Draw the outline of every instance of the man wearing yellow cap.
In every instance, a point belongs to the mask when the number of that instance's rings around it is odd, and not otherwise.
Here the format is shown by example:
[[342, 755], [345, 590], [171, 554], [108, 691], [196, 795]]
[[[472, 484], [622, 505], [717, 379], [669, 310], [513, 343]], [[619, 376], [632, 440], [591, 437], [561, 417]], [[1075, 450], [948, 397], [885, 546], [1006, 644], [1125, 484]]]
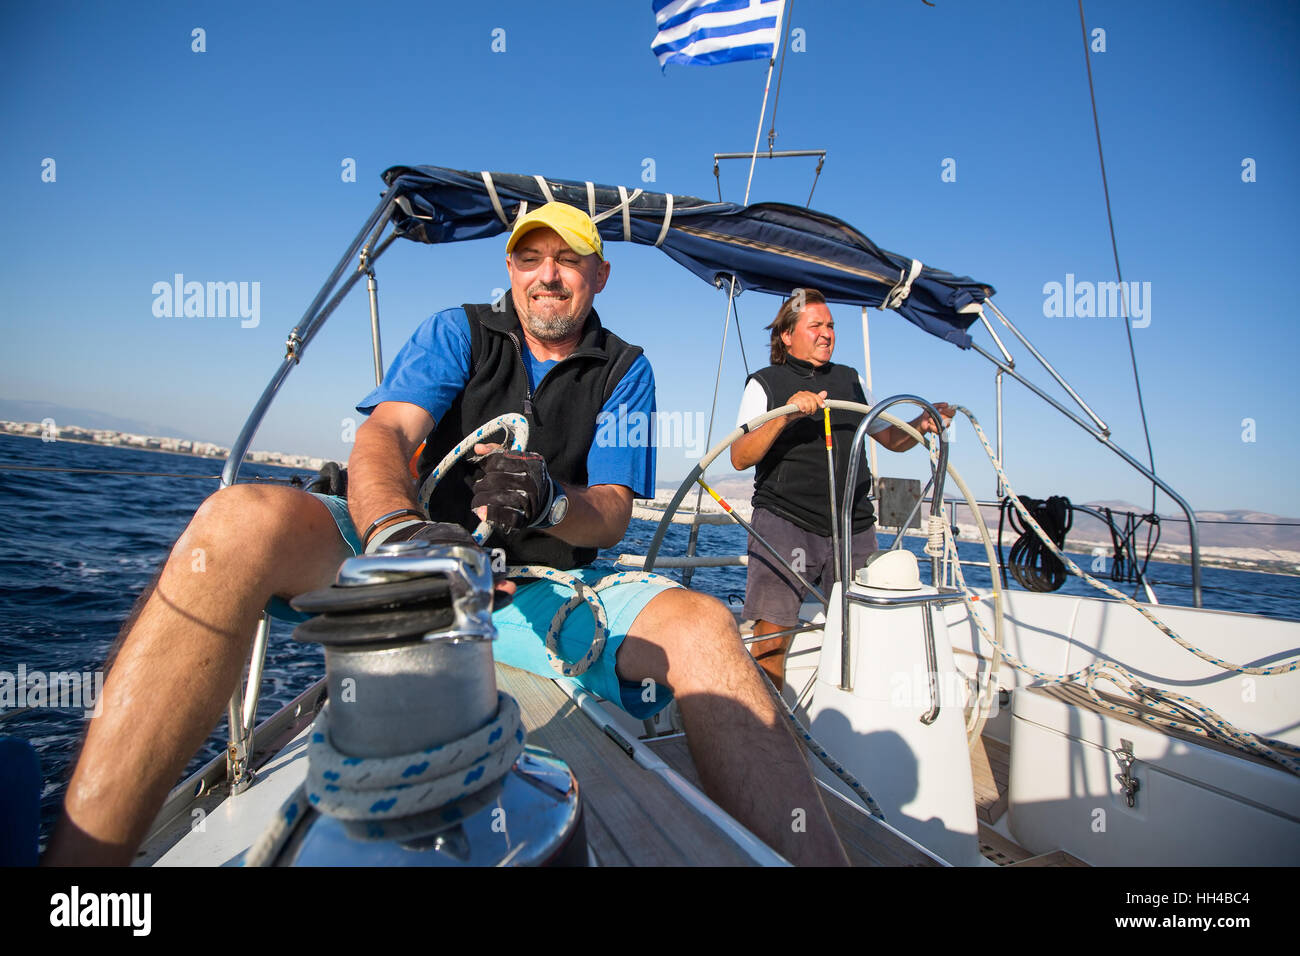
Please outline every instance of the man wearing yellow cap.
[[[602, 416], [654, 413], [654, 375], [641, 351], [605, 329], [592, 305], [611, 273], [595, 224], [572, 206], [551, 202], [518, 218], [506, 247], [510, 292], [498, 303], [447, 309], [424, 322], [400, 351], [382, 383], [356, 406], [370, 417], [358, 430], [349, 463], [348, 499], [246, 483], [224, 489], [205, 501], [176, 545], [152, 593], [130, 620], [104, 692], [102, 716], [93, 722], [66, 797], [64, 812], [46, 855], [47, 862], [128, 863], [170, 787], [218, 717], [236, 685], [260, 609], [293, 618], [284, 600], [330, 584], [345, 558], [405, 539], [440, 540], [486, 516], [498, 530], [487, 545], [504, 547], [510, 564], [539, 563], [566, 569], [592, 583], [603, 574], [587, 568], [599, 548], [614, 546], [627, 530], [634, 497], [654, 495], [654, 450], [648, 442], [615, 448], [594, 439]], [[705, 788], [718, 803], [795, 863], [847, 863], [798, 748], [746, 652], [730, 612], [716, 599], [679, 588], [633, 582], [601, 591], [610, 631], [604, 652], [577, 681], [642, 718], [677, 698]], [[542, 641], [551, 618], [572, 593], [547, 581], [533, 581], [515, 590], [512, 602], [494, 612], [496, 660], [552, 677]], [[479, 445], [480, 462], [464, 462], [444, 475], [425, 516], [416, 500], [407, 464], [422, 441], [421, 480], [454, 444], [488, 420], [508, 412], [525, 414], [531, 426], [528, 455]], [[577, 660], [592, 643], [591, 614], [570, 614], [559, 636], [560, 656]], [[191, 554], [200, 547], [206, 556], [206, 573], [193, 574]], [[807, 826], [797, 832], [789, 823], [798, 809]]]

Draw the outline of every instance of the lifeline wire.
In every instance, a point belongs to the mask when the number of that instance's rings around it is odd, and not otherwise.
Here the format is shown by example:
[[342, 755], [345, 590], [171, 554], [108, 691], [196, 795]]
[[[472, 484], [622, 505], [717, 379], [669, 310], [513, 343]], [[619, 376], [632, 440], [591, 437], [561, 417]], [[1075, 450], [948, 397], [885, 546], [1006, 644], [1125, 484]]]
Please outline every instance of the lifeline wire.
[[[1241, 750], [1261, 756], [1280, 765], [1300, 776], [1300, 748], [1283, 741], [1262, 737], [1236, 727], [1206, 706], [1185, 695], [1143, 684], [1128, 670], [1116, 662], [1098, 659], [1085, 668], [1064, 675], [1050, 675], [1020, 661], [1000, 646], [1000, 641], [990, 638], [982, 621], [975, 612], [958, 561], [954, 560], [953, 567], [959, 584], [966, 593], [968, 613], [981, 633], [1010, 664], [1047, 684], [1076, 682], [1081, 679], [1091, 699], [1100, 707], [1127, 714], [1140, 720], [1180, 729], [1206, 737], [1216, 737]], [[1133, 608], [1179, 645], [1201, 659], [1222, 669], [1245, 674], [1266, 676], [1292, 672], [1300, 668], [1300, 658], [1266, 667], [1249, 666], [1228, 662], [1194, 646], [1133, 599], [1084, 572], [1051, 541], [1016, 495], [979, 422], [969, 409], [958, 406], [958, 410], [969, 419], [998, 477], [1025, 524], [1034, 530], [1048, 547], [1071, 572], [1111, 596]], [[1095, 688], [1096, 680], [1104, 680], [1161, 715], [1154, 716], [1105, 702]], [[1189, 713], [1203, 726], [1188, 726], [1184, 718]], [[950, 538], [947, 545], [955, 555], [955, 542]]]

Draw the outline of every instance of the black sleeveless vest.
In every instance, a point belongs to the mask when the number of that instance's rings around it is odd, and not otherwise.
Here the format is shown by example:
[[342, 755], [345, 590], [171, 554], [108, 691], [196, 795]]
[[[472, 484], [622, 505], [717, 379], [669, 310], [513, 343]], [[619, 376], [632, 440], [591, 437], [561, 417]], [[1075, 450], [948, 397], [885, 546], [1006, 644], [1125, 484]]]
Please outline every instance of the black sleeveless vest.
[[[521, 350], [526, 347], [510, 293], [505, 294], [503, 311], [495, 311], [488, 305], [463, 305], [470, 324], [470, 380], [428, 437], [418, 463], [420, 485], [441, 459], [464, 437], [492, 418], [511, 412], [525, 415], [531, 428], [528, 449], [545, 457], [549, 473], [559, 482], [587, 486], [586, 458], [595, 435], [599, 411], [641, 351], [603, 328], [594, 309], [590, 313], [575, 351], [549, 370], [535, 392], [531, 392]], [[504, 547], [510, 564], [538, 563], [564, 570], [591, 563], [598, 549], [574, 546], [541, 531], [524, 530], [506, 539], [494, 534], [486, 545]], [[475, 467], [464, 459], [443, 476], [429, 503], [431, 520], [453, 522], [472, 530], [479, 520], [470, 511]]]
[[[762, 507], [807, 531], [827, 538], [831, 535], [827, 460], [822, 415], [801, 418], [784, 429], [756, 467], [753, 507]], [[766, 391], [768, 411], [786, 405], [790, 396], [799, 391], [828, 392], [827, 398], [867, 403], [854, 369], [832, 363], [817, 367], [788, 355], [785, 364], [769, 366], [750, 375]], [[843, 500], [851, 441], [862, 416], [850, 412], [831, 410], [831, 423], [836, 475], [837, 513]], [[865, 461], [859, 467], [854, 509], [853, 532], [866, 531], [876, 520], [869, 497], [871, 477]]]

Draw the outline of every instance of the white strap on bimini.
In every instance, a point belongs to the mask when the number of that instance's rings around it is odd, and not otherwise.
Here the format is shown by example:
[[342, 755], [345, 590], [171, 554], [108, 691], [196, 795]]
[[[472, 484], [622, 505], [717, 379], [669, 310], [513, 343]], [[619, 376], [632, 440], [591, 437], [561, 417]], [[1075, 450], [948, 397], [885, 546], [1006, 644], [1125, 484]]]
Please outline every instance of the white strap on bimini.
[[533, 176], [538, 185], [547, 202], [551, 202], [555, 201], [548, 184], [542, 176], [538, 175]]
[[484, 183], [494, 209], [502, 223], [508, 227], [513, 225], [506, 216], [495, 187], [491, 174], [486, 171], [481, 171], [480, 175]]
[[904, 273], [901, 269], [899, 281], [887, 294], [879, 307], [880, 310], [897, 308], [905, 301], [910, 293], [911, 285], [922, 269], [922, 262], [912, 259], [909, 269]]
[[409, 197], [404, 196], [400, 196], [395, 198], [394, 202], [403, 212], [408, 217], [433, 221], [433, 216], [423, 216], [415, 213], [409, 201]]
[[621, 211], [623, 222], [623, 241], [631, 241], [630, 216], [630, 204], [636, 200], [644, 191], [638, 187], [629, 196], [625, 187], [620, 185], [618, 189], [620, 197], [620, 203], [597, 215], [592, 216], [593, 223], [599, 223]]
[[672, 218], [673, 204], [673, 194], [666, 192], [666, 207], [663, 222], [659, 233], [654, 244], [656, 247], [661, 246], [669, 230]]
[[[620, 203], [623, 213], [622, 217], [623, 221], [623, 237], [624, 241], [631, 242], [630, 219], [630, 212], [629, 199], [625, 187], [619, 185]], [[641, 191], [639, 188], [636, 192], [638, 196]]]
[[973, 301], [961, 307], [956, 311], [960, 314], [966, 314], [973, 313], [978, 315], [983, 319], [983, 303]]
[[586, 181], [586, 186], [588, 202], [588, 216], [594, 218], [596, 214], [596, 205], [594, 185], [592, 181]]
[[[486, 171], [481, 171], [481, 175], [494, 209], [499, 218], [508, 229], [513, 229], [514, 223], [507, 216], [496, 190], [491, 174]], [[527, 214], [528, 205], [527, 201], [520, 201], [516, 219]]]

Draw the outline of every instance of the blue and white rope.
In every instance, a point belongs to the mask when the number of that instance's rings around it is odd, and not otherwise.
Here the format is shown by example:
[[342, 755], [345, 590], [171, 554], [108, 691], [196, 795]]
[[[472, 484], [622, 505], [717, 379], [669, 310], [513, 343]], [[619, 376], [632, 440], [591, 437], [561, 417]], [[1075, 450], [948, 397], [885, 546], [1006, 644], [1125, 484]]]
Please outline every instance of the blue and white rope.
[[498, 692], [498, 711], [492, 722], [462, 738], [403, 755], [376, 758], [350, 756], [337, 750], [330, 741], [328, 702], [309, 731], [307, 779], [282, 806], [271, 824], [247, 854], [244, 866], [270, 865], [308, 807], [344, 821], [380, 822], [411, 815], [454, 803], [501, 779], [523, 751], [525, 737], [518, 704], [510, 695]]
[[[474, 446], [501, 431], [507, 431], [509, 438], [509, 448], [513, 451], [526, 451], [529, 435], [529, 426], [524, 416], [516, 413], [507, 413], [489, 421], [469, 435], [448, 452], [423, 482], [418, 492], [417, 499], [426, 513], [433, 490], [446, 472], [464, 456], [472, 452]], [[477, 543], [482, 545], [493, 531], [491, 524], [485, 520], [477, 526], [472, 536]]]
[[884, 821], [885, 817], [882, 810], [864, 785], [829, 753], [811, 734], [805, 725], [800, 721], [772, 682], [770, 677], [755, 660], [755, 667], [768, 687], [771, 694], [779, 703], [784, 714], [793, 726], [796, 736], [805, 746], [828, 770], [834, 774], [860, 798], [872, 816]]
[[[598, 592], [616, 585], [626, 583], [647, 583], [660, 584], [670, 587], [680, 587], [679, 583], [664, 576], [643, 572], [619, 572], [606, 576], [593, 585], [570, 573], [541, 565], [510, 566], [506, 572], [508, 577], [538, 578], [569, 586], [576, 594], [555, 612], [545, 636], [545, 648], [548, 662], [559, 676], [572, 677], [584, 674], [602, 654], [609, 635], [608, 618]], [[581, 657], [573, 661], [566, 660], [560, 653], [559, 634], [569, 614], [584, 602], [593, 614], [594, 631], [591, 645]]]
[[[602, 653], [609, 635], [608, 618], [597, 592], [616, 584], [633, 582], [656, 583], [677, 587], [678, 583], [666, 577], [640, 572], [621, 572], [607, 576], [592, 586], [571, 573], [539, 565], [507, 567], [505, 574], [511, 578], [541, 578], [565, 585], [576, 592], [553, 616], [545, 638], [547, 660], [559, 676], [574, 677], [585, 673]], [[509, 434], [511, 451], [525, 451], [529, 440], [529, 425], [522, 415], [508, 412], [484, 424], [451, 449], [431, 472], [419, 490], [418, 499], [426, 511], [432, 492], [448, 469], [486, 438], [504, 430]], [[568, 615], [583, 603], [587, 604], [594, 618], [593, 640], [587, 651], [576, 661], [565, 660], [559, 651], [559, 634]], [[473, 533], [474, 540], [481, 546], [494, 530], [489, 522], [482, 520]]]
[[381, 819], [405, 816], [453, 802], [500, 778], [523, 750], [524, 735], [518, 704], [507, 694], [499, 693], [497, 716], [485, 726], [460, 739], [403, 755], [379, 758], [350, 756], [335, 749], [329, 738], [329, 715], [331, 704], [326, 703], [311, 732], [308, 745], [309, 771], [306, 785], [308, 802], [327, 815], [349, 820]]
[[[1017, 659], [992, 637], [976, 612], [956, 554], [955, 542], [950, 538], [948, 544], [956, 581], [965, 593], [968, 613], [985, 639], [1015, 668], [1029, 674], [1045, 685], [1082, 681], [1090, 697], [1098, 707], [1125, 714], [1142, 721], [1220, 740], [1242, 751], [1258, 755], [1275, 763], [1300, 776], [1300, 748], [1283, 741], [1259, 736], [1236, 727], [1202, 703], [1172, 691], [1143, 684], [1129, 671], [1117, 662], [1098, 659], [1088, 666], [1068, 674], [1052, 675], [1032, 667]], [[969, 409], [958, 405], [957, 410], [969, 419], [1007, 495], [1025, 522], [1072, 573], [1136, 610], [1179, 645], [1201, 659], [1225, 670], [1246, 674], [1266, 676], [1292, 672], [1300, 668], [1300, 658], [1267, 667], [1254, 667], [1227, 662], [1194, 646], [1127, 595], [1088, 575], [1055, 545], [1020, 501], [977, 419]], [[1157, 716], [1107, 702], [1098, 693], [1095, 685], [1098, 680], [1108, 681], [1125, 695], [1140, 701], [1158, 712]], [[1202, 726], [1187, 723], [1188, 715]]]

